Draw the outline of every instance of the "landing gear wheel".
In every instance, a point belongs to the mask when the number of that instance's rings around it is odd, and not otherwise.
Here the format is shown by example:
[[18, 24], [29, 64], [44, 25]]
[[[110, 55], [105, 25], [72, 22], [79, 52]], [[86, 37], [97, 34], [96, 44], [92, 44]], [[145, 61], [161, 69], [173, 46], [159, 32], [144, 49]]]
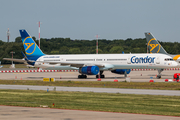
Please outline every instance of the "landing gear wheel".
[[96, 79], [97, 78], [101, 77], [99, 78], [105, 78], [105, 74], [104, 76], [103, 73], [105, 71], [100, 71], [100, 74], [96, 75]]
[[99, 78], [99, 75], [96, 75], [96, 78]]
[[102, 75], [99, 77], [104, 78], [105, 78], [105, 75]]
[[[105, 78], [105, 75], [100, 75], [100, 78]], [[99, 75], [96, 75], [96, 78], [99, 78]]]
[[78, 75], [78, 78], [87, 78], [87, 76], [85, 75]]
[[78, 75], [78, 78], [81, 78], [81, 75]]
[[161, 75], [157, 75], [156, 79], [157, 77], [157, 79], [161, 79]]

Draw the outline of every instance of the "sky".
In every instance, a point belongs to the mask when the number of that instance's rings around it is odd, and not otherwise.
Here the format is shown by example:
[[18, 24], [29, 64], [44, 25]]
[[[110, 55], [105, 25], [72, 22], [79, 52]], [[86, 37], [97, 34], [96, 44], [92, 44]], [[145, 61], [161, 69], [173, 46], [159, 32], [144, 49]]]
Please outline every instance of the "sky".
[[19, 29], [26, 29], [31, 36], [35, 36], [38, 40], [38, 21], [42, 22], [41, 27], [41, 38], [49, 38], [47, 39], [58, 37], [75, 39], [82, 40], [91, 40], [96, 39], [97, 34], [100, 36], [99, 39], [108, 39], [106, 40], [122, 39], [126, 40], [128, 38], [136, 39], [137, 38], [145, 38], [144, 32], [150, 32], [159, 40], [163, 42], [180, 42], [180, 0], [0, 0], [0, 40], [7, 41], [7, 36], [6, 34], [8, 27], [10, 31], [10, 42], [15, 41], [15, 38], [20, 36]]

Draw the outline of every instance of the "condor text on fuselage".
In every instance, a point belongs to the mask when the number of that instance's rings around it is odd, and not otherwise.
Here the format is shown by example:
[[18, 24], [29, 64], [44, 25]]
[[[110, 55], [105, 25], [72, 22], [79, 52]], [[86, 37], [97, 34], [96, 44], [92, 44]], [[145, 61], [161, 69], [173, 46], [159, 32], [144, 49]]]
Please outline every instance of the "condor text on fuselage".
[[144, 57], [137, 58], [139, 57], [134, 56], [132, 57], [131, 58], [131, 63], [154, 63], [155, 57], [149, 57], [149, 56], [142, 58]]

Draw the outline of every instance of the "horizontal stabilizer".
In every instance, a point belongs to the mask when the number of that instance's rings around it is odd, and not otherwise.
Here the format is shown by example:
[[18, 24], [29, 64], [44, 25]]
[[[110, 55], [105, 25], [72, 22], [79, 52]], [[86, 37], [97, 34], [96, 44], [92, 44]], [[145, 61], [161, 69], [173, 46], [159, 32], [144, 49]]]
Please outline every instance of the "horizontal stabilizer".
[[[3, 58], [3, 60], [5, 60], [17, 62], [23, 62], [21, 63], [28, 62], [26, 61], [28, 60], [21, 59], [17, 59], [7, 58]], [[29, 62], [34, 62], [36, 61], [27, 61]]]

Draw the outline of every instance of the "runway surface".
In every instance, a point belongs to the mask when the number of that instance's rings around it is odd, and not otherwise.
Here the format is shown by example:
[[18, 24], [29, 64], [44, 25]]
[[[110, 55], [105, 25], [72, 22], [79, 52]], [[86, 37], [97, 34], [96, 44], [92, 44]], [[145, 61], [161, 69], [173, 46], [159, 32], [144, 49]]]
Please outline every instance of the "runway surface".
[[137, 114], [121, 113], [103, 112], [91, 111], [73, 110], [56, 109], [42, 108], [21, 107], [7, 106], [0, 106], [0, 119], [3, 120], [10, 120], [8, 119], [15, 120], [56, 120], [146, 120], [179, 120], [180, 118], [180, 117], [167, 116], [149, 115]]
[[154, 95], [161, 95], [176, 96], [180, 96], [180, 91], [172, 90], [156, 90], [140, 89], [128, 89], [112, 88], [99, 88], [83, 87], [68, 87], [52, 86], [39, 86], [23, 85], [0, 85], [0, 89], [13, 89], [28, 90], [26, 89], [31, 90], [47, 90], [47, 88], [51, 91], [55, 90], [54, 89], [54, 87], [56, 87], [56, 91], [73, 91], [84, 92], [88, 92], [105, 93], [114, 93], [131, 94], [137, 94]]

